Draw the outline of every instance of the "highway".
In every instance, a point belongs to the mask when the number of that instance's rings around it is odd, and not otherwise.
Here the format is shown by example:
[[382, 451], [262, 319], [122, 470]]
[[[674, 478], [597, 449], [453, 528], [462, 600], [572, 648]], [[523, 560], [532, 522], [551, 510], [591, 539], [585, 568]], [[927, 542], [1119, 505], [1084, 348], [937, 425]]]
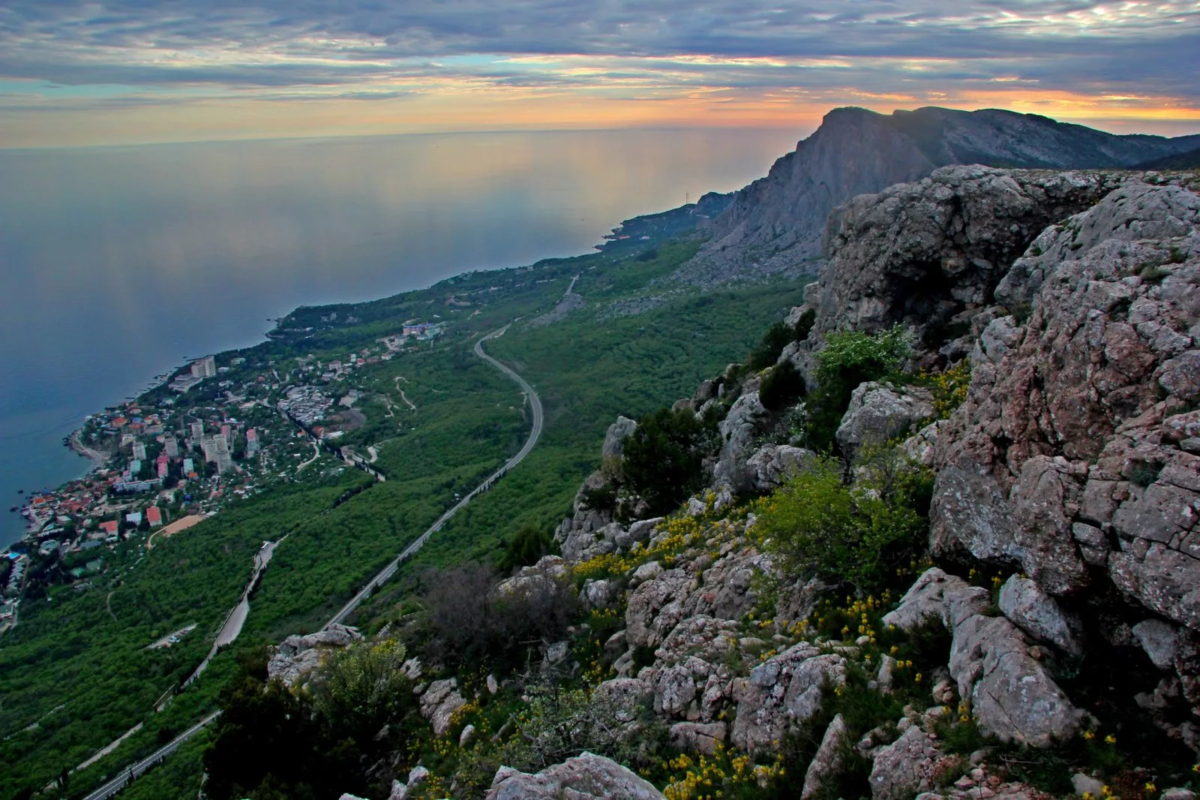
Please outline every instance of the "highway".
[[410, 544], [391, 562], [386, 566], [334, 615], [324, 627], [342, 623], [374, 590], [392, 577], [402, 563], [413, 555], [456, 514], [478, 495], [491, 488], [497, 480], [522, 461], [534, 448], [543, 429], [544, 415], [540, 398], [530, 385], [516, 372], [487, 354], [483, 349], [483, 342], [502, 336], [508, 329], [508, 325], [483, 337], [475, 345], [474, 354], [496, 368], [517, 383], [529, 400], [532, 409], [533, 423], [529, 436], [521, 450], [487, 479], [446, 512], [427, 530], [417, 539]]
[[107, 800], [123, 788], [131, 779], [139, 776], [155, 765], [159, 761], [175, 752], [179, 745], [219, 718], [220, 712], [214, 712], [144, 759], [126, 768], [117, 776], [86, 796], [83, 800]]
[[[392, 577], [403, 562], [414, 554], [451, 518], [477, 496], [491, 487], [497, 480], [522, 461], [533, 449], [542, 433], [544, 416], [540, 398], [530, 385], [516, 372], [490, 356], [482, 348], [483, 343], [501, 336], [509, 329], [508, 325], [483, 337], [474, 346], [475, 355], [496, 368], [517, 383], [528, 399], [532, 408], [533, 424], [529, 436], [521, 450], [486, 480], [445, 513], [415, 541], [410, 544], [329, 620], [325, 627], [341, 622], [357, 609], [373, 590]], [[83, 800], [107, 800], [123, 788], [131, 778], [142, 774], [220, 716], [220, 711], [213, 713], [146, 758], [125, 769], [116, 777], [86, 796]]]

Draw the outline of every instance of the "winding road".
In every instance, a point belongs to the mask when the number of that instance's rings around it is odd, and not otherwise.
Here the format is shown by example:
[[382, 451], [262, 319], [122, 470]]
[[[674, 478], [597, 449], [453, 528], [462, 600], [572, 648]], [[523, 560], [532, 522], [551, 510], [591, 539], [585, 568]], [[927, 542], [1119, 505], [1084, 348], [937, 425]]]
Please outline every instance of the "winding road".
[[491, 488], [497, 480], [522, 461], [532, 450], [540, 437], [544, 423], [544, 415], [540, 398], [530, 385], [517, 373], [502, 363], [488, 355], [483, 349], [483, 343], [502, 336], [510, 326], [506, 326], [483, 337], [475, 344], [474, 351], [475, 355], [499, 370], [518, 384], [530, 402], [533, 414], [533, 424], [528, 438], [521, 450], [487, 479], [446, 512], [427, 530], [417, 539], [411, 543], [370, 581], [344, 606], [334, 615], [324, 627], [342, 623], [377, 588], [392, 577], [403, 562], [412, 556], [455, 515], [479, 494]]
[[[372, 578], [370, 582], [331, 618], [324, 628], [340, 623], [358, 608], [373, 590], [392, 577], [403, 562], [414, 554], [459, 511], [478, 495], [492, 487], [496, 481], [526, 458], [535, 446], [543, 430], [544, 414], [540, 398], [534, 390], [519, 374], [487, 354], [483, 349], [483, 343], [502, 336], [510, 326], [506, 326], [483, 337], [474, 345], [474, 354], [516, 382], [529, 401], [532, 409], [533, 423], [528, 439], [518, 453], [444, 514], [416, 540], [411, 543], [391, 562]], [[179, 746], [220, 717], [218, 710], [206, 717], [146, 758], [124, 769], [117, 776], [86, 796], [83, 800], [107, 800], [124, 788], [131, 778], [139, 776], [176, 750]]]

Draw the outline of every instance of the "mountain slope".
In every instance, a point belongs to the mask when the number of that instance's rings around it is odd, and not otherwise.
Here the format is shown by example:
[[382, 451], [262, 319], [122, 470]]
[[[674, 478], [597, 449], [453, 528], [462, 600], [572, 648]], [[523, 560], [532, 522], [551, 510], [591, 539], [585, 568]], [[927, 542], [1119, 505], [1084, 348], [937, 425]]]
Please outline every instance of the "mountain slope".
[[680, 277], [701, 285], [783, 271], [816, 271], [825, 223], [831, 210], [856, 195], [877, 192], [890, 185], [922, 178], [940, 166], [975, 163], [999, 167], [1072, 169], [1123, 168], [1188, 151], [1197, 146], [1197, 136], [1171, 138], [1145, 135], [1116, 135], [1039, 116], [992, 109], [970, 112], [930, 107], [884, 115], [858, 108], [839, 108], [826, 115], [819, 129], [774, 164], [768, 175], [739, 191], [729, 209], [701, 228], [712, 237], [698, 255], [681, 270]]
[[[1176, 169], [1200, 169], [1200, 146], [1185, 152], [1151, 160], [1138, 165], [1139, 169], [1171, 170]], [[1200, 137], [1187, 137], [1195, 139]]]

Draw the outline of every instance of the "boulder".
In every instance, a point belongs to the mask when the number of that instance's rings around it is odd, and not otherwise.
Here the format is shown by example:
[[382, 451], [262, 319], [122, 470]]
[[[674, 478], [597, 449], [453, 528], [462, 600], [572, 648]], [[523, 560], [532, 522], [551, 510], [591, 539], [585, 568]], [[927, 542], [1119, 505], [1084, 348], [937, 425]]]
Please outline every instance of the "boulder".
[[[431, 723], [435, 736], [441, 736], [449, 729], [455, 711], [467, 703], [458, 691], [456, 677], [432, 682], [419, 699], [420, 713]], [[410, 777], [409, 784], [413, 782]]]
[[1084, 650], [1079, 621], [1062, 610], [1057, 602], [1047, 594], [1032, 580], [1013, 575], [1002, 585], [999, 596], [999, 606], [1004, 615], [1034, 638], [1053, 645], [1063, 652], [1074, 657], [1082, 657]]
[[1169, 670], [1174, 668], [1179, 646], [1179, 632], [1175, 626], [1157, 619], [1147, 619], [1133, 626], [1132, 632], [1154, 665], [1163, 670]]
[[486, 795], [486, 800], [561, 800], [561, 798], [607, 800], [663, 800], [663, 796], [655, 787], [626, 768], [606, 758], [587, 752], [535, 774], [523, 773], [508, 767], [502, 767], [498, 770]]
[[836, 433], [836, 438], [844, 453], [851, 456], [865, 446], [881, 445], [904, 436], [932, 418], [934, 414], [931, 392], [918, 387], [899, 388], [889, 384], [866, 382], [853, 391], [849, 406]]
[[739, 486], [743, 481], [743, 473], [750, 445], [758, 432], [758, 426], [767, 414], [755, 390], [744, 394], [736, 400], [724, 420], [720, 422], [718, 428], [722, 444], [718, 460], [714, 468], [714, 482], [718, 484], [724, 483]]
[[289, 636], [272, 651], [267, 667], [269, 680], [280, 679], [286, 686], [293, 687], [303, 685], [309, 675], [320, 665], [327, 654], [347, 647], [363, 638], [355, 628], [338, 624], [333, 624], [323, 630], [312, 634]]
[[948, 765], [949, 759], [941, 752], [935, 739], [915, 725], [908, 728], [894, 743], [880, 747], [875, 752], [869, 780], [873, 800], [909, 800], [918, 794], [934, 788], [941, 769]]
[[816, 454], [809, 450], [789, 445], [765, 445], [753, 454], [747, 461], [748, 474], [754, 489], [762, 493], [778, 487], [799, 472], [816, 458]]
[[714, 755], [718, 745], [725, 742], [727, 731], [727, 725], [723, 722], [706, 723], [688, 722], [681, 722], [672, 725], [669, 731], [669, 735], [672, 746], [683, 751], [697, 753], [708, 756]]
[[989, 593], [935, 567], [921, 575], [894, 610], [883, 617], [883, 623], [909, 631], [939, 621], [952, 635], [949, 669], [961, 697], [970, 700], [981, 729], [1004, 740], [1043, 748], [1074, 735], [1083, 717], [1033, 655], [1024, 633], [1007, 618], [987, 616], [991, 606]]

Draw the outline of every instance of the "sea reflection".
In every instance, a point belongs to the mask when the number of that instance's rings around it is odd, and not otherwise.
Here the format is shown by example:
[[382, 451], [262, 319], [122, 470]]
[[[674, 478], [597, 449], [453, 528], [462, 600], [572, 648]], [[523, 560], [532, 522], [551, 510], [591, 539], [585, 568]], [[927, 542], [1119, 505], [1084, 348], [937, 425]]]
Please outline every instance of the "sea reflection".
[[794, 146], [795, 136], [779, 129], [542, 133], [463, 134], [35, 151], [0, 151], [0, 376], [0, 502], [4, 507], [0, 546], [19, 533], [18, 519], [6, 512], [18, 488], [41, 488], [66, 480], [86, 463], [64, 459], [57, 443], [83, 415], [129, 395], [182, 358], [253, 343], [271, 326], [267, 321], [299, 305], [367, 299], [427, 285], [463, 271], [521, 265], [546, 257], [582, 253], [623, 218], [673, 207], [706, 191], [735, 189], [765, 173], [774, 159]]

